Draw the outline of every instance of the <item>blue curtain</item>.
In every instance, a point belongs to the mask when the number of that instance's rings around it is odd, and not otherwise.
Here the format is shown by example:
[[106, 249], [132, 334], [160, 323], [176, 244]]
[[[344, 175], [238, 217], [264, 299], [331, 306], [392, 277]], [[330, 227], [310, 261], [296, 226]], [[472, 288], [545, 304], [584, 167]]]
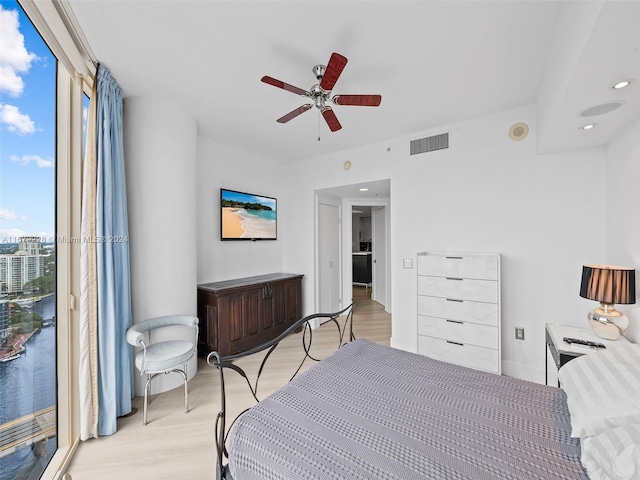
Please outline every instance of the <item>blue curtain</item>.
[[97, 74], [97, 198], [96, 205], [98, 316], [98, 379], [99, 419], [98, 430], [100, 435], [110, 435], [117, 431], [117, 417], [131, 412], [132, 384], [131, 352], [126, 340], [126, 329], [132, 324], [128, 227], [122, 122], [123, 106], [122, 92], [108, 70], [100, 65]]

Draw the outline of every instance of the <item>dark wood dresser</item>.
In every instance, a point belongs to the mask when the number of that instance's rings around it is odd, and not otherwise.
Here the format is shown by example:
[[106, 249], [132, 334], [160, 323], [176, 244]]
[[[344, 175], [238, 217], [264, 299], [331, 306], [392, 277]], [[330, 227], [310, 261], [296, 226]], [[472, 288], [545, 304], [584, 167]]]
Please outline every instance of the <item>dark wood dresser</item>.
[[299, 274], [275, 273], [198, 285], [197, 300], [200, 325], [198, 348], [199, 355], [207, 355], [214, 350], [224, 357], [245, 350], [274, 338], [296, 321], [302, 318], [302, 291], [301, 286], [303, 275]]

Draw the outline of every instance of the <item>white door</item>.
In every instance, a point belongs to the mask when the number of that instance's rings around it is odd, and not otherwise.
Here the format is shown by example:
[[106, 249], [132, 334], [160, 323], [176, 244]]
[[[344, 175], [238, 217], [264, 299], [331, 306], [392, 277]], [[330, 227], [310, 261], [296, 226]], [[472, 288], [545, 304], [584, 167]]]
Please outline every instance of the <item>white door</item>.
[[372, 299], [384, 306], [387, 306], [387, 260], [386, 256], [387, 248], [386, 241], [387, 237], [386, 226], [386, 207], [372, 207], [372, 276], [373, 280], [372, 293]]
[[318, 305], [319, 311], [328, 313], [340, 311], [340, 270], [339, 266], [340, 246], [340, 204], [332, 199], [319, 198], [318, 211], [318, 233], [317, 237], [318, 259]]

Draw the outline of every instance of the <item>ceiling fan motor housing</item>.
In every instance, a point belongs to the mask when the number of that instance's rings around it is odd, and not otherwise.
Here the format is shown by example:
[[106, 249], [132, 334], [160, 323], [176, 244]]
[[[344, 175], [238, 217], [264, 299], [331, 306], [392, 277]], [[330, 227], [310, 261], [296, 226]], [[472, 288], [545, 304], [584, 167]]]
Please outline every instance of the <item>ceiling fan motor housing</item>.
[[320, 109], [324, 108], [326, 102], [329, 98], [329, 92], [326, 92], [317, 84], [310, 88], [309, 92], [309, 97], [313, 99], [316, 107]]

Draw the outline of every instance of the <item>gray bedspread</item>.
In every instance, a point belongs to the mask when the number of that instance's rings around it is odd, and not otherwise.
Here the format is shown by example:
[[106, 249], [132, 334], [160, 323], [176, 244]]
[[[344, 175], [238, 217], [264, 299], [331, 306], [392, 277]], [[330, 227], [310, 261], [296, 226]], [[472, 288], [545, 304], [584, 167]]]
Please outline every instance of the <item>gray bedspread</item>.
[[234, 480], [305, 479], [390, 479], [471, 479], [476, 480], [523, 479], [589, 479], [580, 462], [580, 441], [570, 437], [570, 421], [564, 392], [559, 389], [453, 365], [359, 339], [341, 348], [244, 414], [232, 429], [229, 444], [229, 468]]

